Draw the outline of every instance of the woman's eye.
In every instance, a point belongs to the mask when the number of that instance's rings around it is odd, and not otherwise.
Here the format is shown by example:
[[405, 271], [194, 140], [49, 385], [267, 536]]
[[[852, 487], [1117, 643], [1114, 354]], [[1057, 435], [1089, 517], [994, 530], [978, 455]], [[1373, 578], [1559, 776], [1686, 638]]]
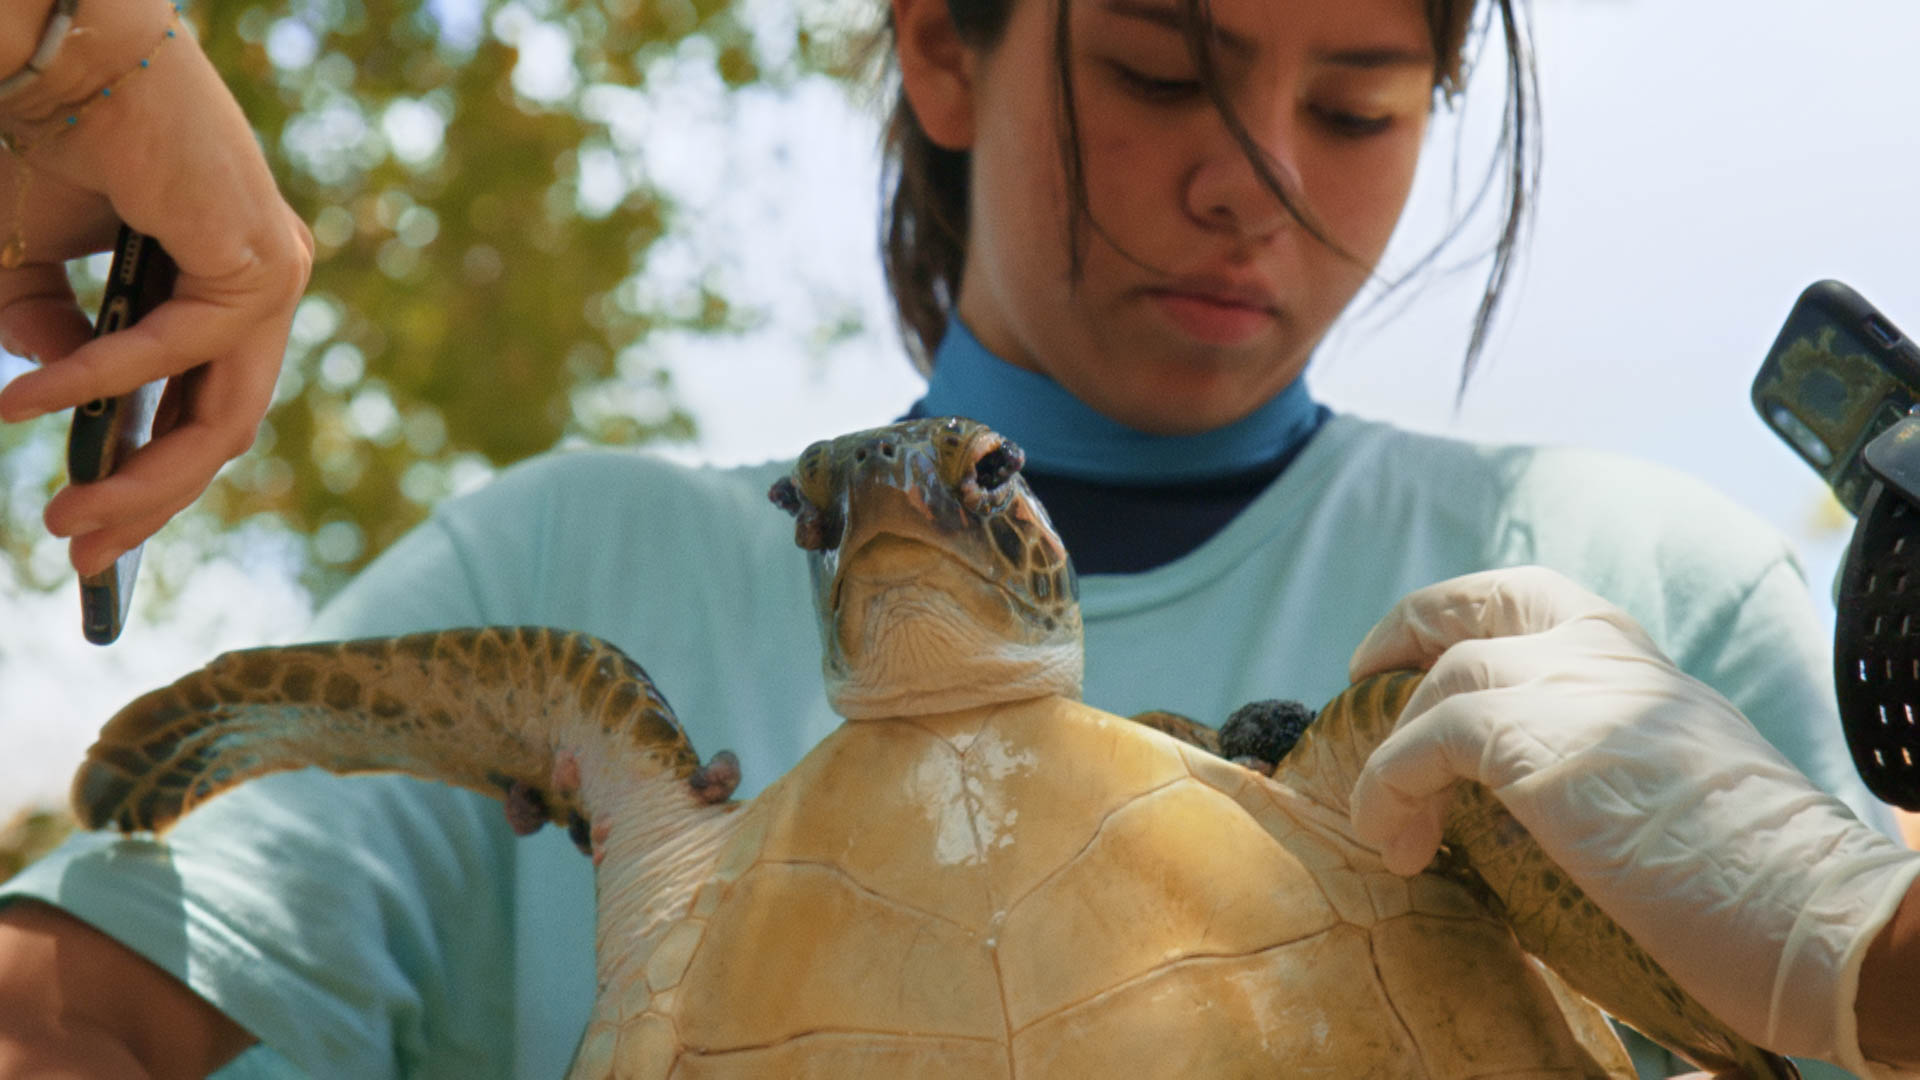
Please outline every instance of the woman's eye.
[[1357, 138], [1381, 134], [1391, 129], [1394, 118], [1392, 114], [1370, 115], [1351, 112], [1335, 108], [1313, 107], [1311, 112], [1336, 135]]
[[1144, 100], [1157, 103], [1168, 103], [1189, 100], [1202, 96], [1203, 88], [1197, 79], [1171, 79], [1155, 77], [1120, 64], [1113, 64], [1113, 68], [1121, 83], [1132, 93]]

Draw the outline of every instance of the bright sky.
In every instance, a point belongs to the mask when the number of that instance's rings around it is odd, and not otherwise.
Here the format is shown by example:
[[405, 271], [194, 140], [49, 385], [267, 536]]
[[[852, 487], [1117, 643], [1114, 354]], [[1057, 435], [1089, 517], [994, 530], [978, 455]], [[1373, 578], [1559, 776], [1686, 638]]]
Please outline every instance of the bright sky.
[[[1660, 461], [1705, 478], [1800, 542], [1814, 590], [1824, 598], [1845, 532], [1819, 526], [1820, 484], [1753, 416], [1746, 393], [1753, 374], [1799, 289], [1821, 276], [1846, 280], [1911, 333], [1920, 333], [1920, 83], [1910, 56], [1920, 36], [1920, 6], [1909, 0], [1666, 0], [1540, 0], [1535, 11], [1545, 102], [1546, 172], [1536, 235], [1489, 358], [1457, 417], [1451, 394], [1479, 276], [1461, 275], [1336, 333], [1308, 375], [1317, 394], [1337, 408], [1467, 437], [1593, 445]], [[817, 434], [887, 422], [916, 397], [917, 385], [891, 337], [873, 250], [873, 124], [819, 87], [787, 103], [755, 99], [727, 117], [710, 109], [662, 110], [653, 171], [677, 189], [730, 191], [729, 203], [708, 206], [702, 236], [735, 256], [735, 280], [774, 309], [769, 331], [743, 346], [663, 345], [683, 397], [701, 419], [704, 438], [682, 454], [727, 462], [789, 455]], [[297, 639], [306, 613], [301, 595], [259, 568], [212, 567], [190, 586], [181, 621], [161, 626], [139, 617], [118, 646], [102, 651], [81, 643], [73, 596], [0, 596], [0, 819], [16, 803], [58, 800], [90, 735], [119, 704], [228, 648]], [[817, 303], [864, 311], [872, 332], [821, 351], [797, 342]], [[1421, 251], [1440, 226], [1428, 205], [1444, 201], [1444, 170], [1435, 170], [1404, 230], [1402, 258]], [[724, 151], [712, 153], [714, 122], [728, 125]], [[747, 192], [718, 178], [760, 177]]]

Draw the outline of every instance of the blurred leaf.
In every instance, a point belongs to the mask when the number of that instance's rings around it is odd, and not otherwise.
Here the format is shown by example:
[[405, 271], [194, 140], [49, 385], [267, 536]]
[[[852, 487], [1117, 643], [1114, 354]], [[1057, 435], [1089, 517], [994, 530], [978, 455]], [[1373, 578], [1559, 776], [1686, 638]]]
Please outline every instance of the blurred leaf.
[[75, 828], [73, 817], [63, 810], [22, 810], [0, 826], [0, 882], [8, 879], [51, 850]]

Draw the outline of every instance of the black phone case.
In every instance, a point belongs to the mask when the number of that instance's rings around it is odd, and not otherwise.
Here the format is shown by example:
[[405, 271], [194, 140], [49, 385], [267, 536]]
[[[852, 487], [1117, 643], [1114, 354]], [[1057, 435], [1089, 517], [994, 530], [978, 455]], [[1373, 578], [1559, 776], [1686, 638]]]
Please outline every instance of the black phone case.
[[1920, 418], [1908, 415], [1920, 395], [1920, 350], [1858, 293], [1836, 281], [1820, 281], [1801, 293], [1753, 384], [1753, 403], [1763, 418], [1828, 484], [1858, 521], [1836, 585], [1833, 663], [1839, 714], [1855, 768], [1876, 797], [1905, 809], [1920, 810], [1920, 508], [1912, 500], [1920, 485]]
[[[67, 461], [69, 478], [74, 483], [91, 483], [111, 475], [121, 460], [148, 440], [165, 379], [152, 381], [123, 396], [93, 400], [75, 410], [68, 438]], [[156, 241], [124, 226], [119, 233], [94, 334], [96, 338], [132, 325], [170, 297], [178, 268]], [[103, 645], [116, 641], [125, 624], [142, 550], [138, 545], [102, 572], [81, 577], [82, 632], [90, 642]]]
[[[93, 337], [99, 337], [132, 325], [170, 297], [177, 271], [171, 259], [155, 241], [123, 226], [119, 235]], [[68, 475], [73, 483], [95, 482], [111, 474], [121, 455], [143, 442], [150, 433], [151, 415], [142, 431], [139, 417], [125, 416], [128, 399], [142, 395], [153, 398], [154, 405], [165, 380], [157, 380], [121, 397], [96, 399], [75, 410], [68, 441]]]
[[1857, 516], [1872, 479], [1860, 459], [1866, 444], [1901, 420], [1920, 399], [1920, 351], [1858, 293], [1838, 281], [1815, 282], [1800, 295], [1756, 376], [1750, 396], [1760, 418], [1826, 481], [1840, 503]]

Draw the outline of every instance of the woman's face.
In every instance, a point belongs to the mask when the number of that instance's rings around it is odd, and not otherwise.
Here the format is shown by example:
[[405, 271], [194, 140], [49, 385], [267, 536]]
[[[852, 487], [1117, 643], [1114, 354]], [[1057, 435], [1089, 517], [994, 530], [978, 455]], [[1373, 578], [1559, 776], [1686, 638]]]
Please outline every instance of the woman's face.
[[1321, 337], [1359, 289], [1383, 250], [1407, 199], [1432, 100], [1433, 55], [1422, 0], [1212, 0], [1216, 64], [1226, 92], [1251, 137], [1270, 155], [1285, 189], [1345, 255], [1312, 236], [1266, 187], [1200, 86], [1181, 28], [1179, 0], [1069, 0], [1074, 84], [1091, 222], [1082, 222], [1082, 276], [1072, 281], [1067, 222], [1070, 202], [1061, 153], [1054, 43], [1055, 0], [1018, 0], [1000, 44], [976, 59], [972, 88], [972, 206], [959, 314], [989, 349], [1010, 362], [1048, 375], [1097, 411], [1139, 430], [1178, 435], [1211, 429], [1244, 417], [1298, 376]]

